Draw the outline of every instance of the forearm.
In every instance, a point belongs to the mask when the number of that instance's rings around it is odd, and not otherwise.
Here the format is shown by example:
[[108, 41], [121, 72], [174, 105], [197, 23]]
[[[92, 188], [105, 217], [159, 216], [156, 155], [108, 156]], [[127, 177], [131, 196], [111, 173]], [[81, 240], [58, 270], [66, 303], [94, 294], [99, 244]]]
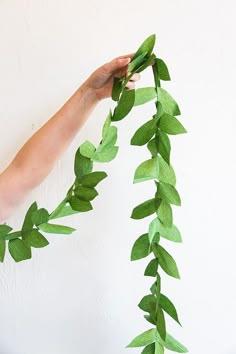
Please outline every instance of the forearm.
[[60, 157], [77, 133], [98, 102], [98, 99], [93, 91], [88, 89], [83, 84], [55, 115], [44, 124], [23, 146], [12, 161], [12, 164], [20, 170], [24, 176], [24, 181], [25, 185], [29, 190], [34, 188], [42, 182], [52, 169], [55, 163]]

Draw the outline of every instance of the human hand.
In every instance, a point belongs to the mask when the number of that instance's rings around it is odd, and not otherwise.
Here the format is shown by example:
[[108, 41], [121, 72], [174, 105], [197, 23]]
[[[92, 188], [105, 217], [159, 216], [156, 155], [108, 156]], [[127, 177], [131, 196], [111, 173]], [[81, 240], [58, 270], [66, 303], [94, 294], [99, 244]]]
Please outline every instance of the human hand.
[[[113, 85], [114, 77], [118, 77], [120, 78], [125, 75], [126, 77], [131, 73], [127, 73], [128, 65], [135, 53], [118, 57], [106, 63], [93, 72], [89, 77], [84, 83], [83, 85], [88, 88], [94, 92], [98, 100], [101, 100], [105, 98], [111, 97]], [[131, 89], [135, 88], [135, 82], [140, 79], [140, 74], [134, 73], [126, 85], [127, 89]]]

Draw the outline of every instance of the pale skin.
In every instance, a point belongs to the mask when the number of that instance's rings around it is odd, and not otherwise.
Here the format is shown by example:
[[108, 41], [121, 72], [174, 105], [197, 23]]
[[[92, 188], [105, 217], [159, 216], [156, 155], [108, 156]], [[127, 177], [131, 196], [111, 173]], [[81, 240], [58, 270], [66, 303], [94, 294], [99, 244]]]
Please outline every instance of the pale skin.
[[[35, 134], [30, 137], [22, 147], [8, 166], [0, 175], [0, 224], [4, 223], [16, 210], [32, 190], [42, 183], [76, 135], [97, 104], [103, 99], [111, 97], [113, 82], [114, 77], [121, 77], [124, 75], [128, 75], [127, 71], [128, 65], [134, 54], [134, 53], [118, 57], [106, 63], [93, 72], [88, 78], [69, 99]], [[129, 89], [133, 89], [136, 81], [140, 78], [139, 74], [134, 74], [126, 86]]]

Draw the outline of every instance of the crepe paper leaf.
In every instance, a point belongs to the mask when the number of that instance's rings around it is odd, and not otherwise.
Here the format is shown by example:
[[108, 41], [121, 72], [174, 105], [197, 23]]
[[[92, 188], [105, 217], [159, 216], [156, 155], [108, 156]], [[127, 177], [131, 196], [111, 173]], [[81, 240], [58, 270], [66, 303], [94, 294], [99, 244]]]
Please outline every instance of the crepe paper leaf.
[[[156, 235], [159, 231], [159, 228], [158, 230], [159, 224], [157, 222], [157, 218], [156, 218], [152, 220], [149, 225], [148, 236], [149, 234], [149, 240], [150, 244], [152, 243]], [[158, 206], [157, 211], [159, 207], [160, 206]]]
[[165, 318], [163, 310], [158, 305], [157, 314], [157, 322], [156, 327], [159, 334], [162, 339], [165, 340], [166, 336], [166, 329]]
[[141, 146], [146, 144], [152, 138], [155, 133], [157, 128], [156, 126], [156, 122], [153, 118], [145, 123], [140, 127], [138, 129], [135, 133], [131, 139], [131, 145]]
[[81, 145], [80, 146], [80, 151], [81, 155], [90, 159], [92, 158], [96, 149], [94, 145], [89, 141], [88, 140], [86, 141]]
[[112, 113], [111, 109], [110, 109], [107, 117], [104, 122], [102, 130], [102, 139], [103, 141], [106, 136], [109, 130], [109, 128], [111, 124]]
[[112, 98], [114, 101], [118, 101], [119, 99], [122, 88], [122, 79], [117, 77], [114, 77], [114, 80], [112, 92]]
[[93, 160], [97, 162], [109, 162], [113, 160], [116, 156], [119, 148], [116, 146], [111, 146], [113, 147], [109, 147], [101, 148], [99, 152], [98, 148], [93, 157]]
[[29, 246], [37, 248], [41, 248], [47, 246], [49, 243], [47, 239], [37, 230], [31, 230], [33, 231], [29, 231], [23, 239]]
[[156, 311], [156, 297], [153, 295], [149, 294], [149, 295], [144, 296], [139, 303], [138, 306], [140, 309], [146, 312], [152, 313]]
[[156, 338], [156, 336], [157, 332], [155, 328], [151, 329], [150, 329], [142, 333], [133, 339], [126, 347], [140, 347], [147, 346], [147, 345], [152, 343], [155, 342]]
[[144, 61], [146, 56], [147, 56], [148, 52], [147, 51], [137, 57], [133, 60], [130, 63], [128, 67], [127, 72], [133, 73], [131, 72], [136, 72], [136, 69], [140, 67]]
[[81, 212], [85, 212], [89, 211], [93, 209], [92, 205], [89, 201], [85, 201], [80, 199], [76, 196], [72, 196], [72, 197], [69, 202], [72, 209]]
[[144, 272], [144, 275], [147, 276], [156, 277], [157, 273], [158, 265], [158, 260], [155, 258], [151, 260], [148, 264]]
[[135, 97], [134, 106], [138, 106], [146, 103], [150, 101], [151, 101], [157, 97], [157, 92], [155, 87], [147, 87], [143, 88], [139, 88], [135, 90]]
[[32, 214], [36, 211], [38, 207], [36, 202], [35, 202], [31, 204], [31, 205], [27, 211], [27, 212], [24, 219], [23, 225], [21, 230], [23, 234], [28, 231], [32, 229], [34, 224], [33, 223], [31, 219]]
[[161, 80], [165, 81], [169, 81], [171, 80], [167, 66], [165, 62], [161, 59], [160, 58], [156, 58], [157, 68], [158, 66], [158, 72]]
[[181, 343], [173, 337], [168, 333], [166, 333], [166, 338], [164, 342], [158, 333], [156, 334], [157, 338], [157, 341], [167, 349], [168, 349], [175, 352], [180, 353], [188, 353], [188, 349]]
[[59, 225], [55, 224], [46, 223], [38, 226], [40, 230], [47, 233], [64, 234], [70, 234], [75, 231], [77, 230], [73, 228], [68, 226], [63, 225]]
[[133, 183], [137, 183], [153, 179], [157, 179], [159, 174], [159, 169], [158, 160], [155, 156], [155, 158], [150, 159], [143, 162], [137, 167], [134, 174], [134, 178]]
[[160, 295], [159, 305], [164, 311], [178, 323], [181, 325], [181, 323], [180, 323], [176, 309], [174, 305], [169, 299], [168, 297], [167, 297], [163, 294]]
[[115, 144], [117, 140], [117, 127], [113, 126], [110, 126], [108, 130], [107, 131], [107, 132], [102, 141], [101, 148], [105, 148], [104, 147], [109, 145], [110, 146], [116, 145]]
[[144, 258], [150, 254], [150, 246], [148, 236], [148, 234], [142, 234], [134, 243], [131, 253], [131, 261], [138, 260]]
[[4, 261], [5, 253], [6, 245], [6, 241], [1, 239], [0, 242], [0, 262], [3, 262]]
[[148, 58], [147, 58], [143, 64], [136, 70], [136, 73], [139, 73], [143, 71], [144, 70], [153, 63], [156, 57], [156, 56], [157, 55], [153, 54]]
[[173, 98], [167, 91], [160, 87], [157, 88], [158, 97], [158, 101], [160, 101], [162, 105], [164, 111], [168, 114], [173, 116], [180, 115], [181, 113], [179, 107], [177, 103]]
[[135, 99], [135, 90], [133, 89], [129, 90], [125, 88], [115, 109], [113, 115], [111, 119], [113, 121], [117, 121], [121, 120], [126, 116], [128, 115], [134, 105]]
[[181, 204], [181, 200], [178, 192], [175, 187], [169, 184], [163, 182], [159, 182], [158, 185], [158, 195], [168, 203], [171, 204], [178, 206], [182, 205]]
[[72, 209], [70, 205], [64, 205], [61, 209], [54, 213], [54, 211], [50, 216], [50, 220], [64, 217], [69, 216], [75, 214], [79, 213], [78, 212], [78, 211]]
[[148, 314], [144, 315], [144, 318], [150, 323], [156, 326], [156, 320], [153, 319], [150, 314], [146, 315]]
[[155, 255], [158, 259], [159, 264], [164, 271], [165, 272], [169, 275], [175, 278], [180, 279], [180, 277], [178, 269], [175, 261], [173, 258], [162, 246], [158, 245], [154, 244], [156, 245], [153, 245], [153, 251]]
[[98, 193], [95, 188], [91, 187], [79, 186], [74, 190], [75, 195], [80, 199], [84, 201], [90, 201], [94, 199], [98, 194]]
[[156, 199], [154, 198], [152, 199], [150, 199], [140, 204], [133, 209], [131, 216], [131, 218], [136, 219], [141, 219], [153, 214], [157, 210], [156, 203]]
[[160, 88], [160, 78], [157, 65], [157, 61], [155, 60], [154, 66], [153, 64], [152, 67], [154, 79], [156, 90], [159, 86]]
[[36, 211], [32, 213], [31, 218], [32, 221], [34, 225], [37, 225], [48, 222], [49, 218], [49, 214], [47, 210], [45, 208], [41, 208]]
[[142, 354], [155, 354], [155, 344], [153, 343], [145, 347], [141, 353]]
[[158, 153], [158, 142], [157, 137], [154, 137], [153, 139], [148, 142], [147, 147], [150, 152], [152, 156], [152, 158], [156, 157]]
[[169, 184], [175, 186], [176, 182], [176, 176], [172, 166], [170, 165], [159, 155], [158, 157], [159, 173], [158, 178], [160, 182], [164, 182]]
[[[4, 239], [7, 240], [12, 240], [17, 238], [22, 237], [22, 233], [21, 231], [17, 231], [15, 232], [10, 233], [6, 235], [5, 235]], [[26, 233], [29, 231], [25, 232]]]
[[164, 354], [164, 348], [157, 340], [155, 343], [155, 354]]
[[13, 240], [9, 240], [8, 246], [9, 252], [11, 256], [15, 261], [16, 262], [18, 262], [32, 258], [31, 257], [31, 249], [29, 245], [22, 240], [18, 238], [17, 238]]
[[80, 146], [77, 151], [76, 151], [74, 163], [74, 172], [77, 178], [79, 178], [86, 174], [90, 173], [92, 171], [93, 165], [93, 161], [90, 159], [82, 155], [80, 151]]
[[3, 224], [1, 225], [0, 226], [0, 236], [3, 236], [7, 234], [11, 231], [12, 231], [12, 228], [10, 226]]
[[162, 224], [159, 219], [160, 218], [154, 218], [149, 225], [149, 240], [152, 240], [150, 243], [153, 241], [153, 233], [154, 234], [158, 232], [160, 235], [162, 237], [169, 240], [174, 242], [181, 243], [182, 241], [181, 235], [179, 230], [178, 229], [175, 225], [170, 226], [172, 227], [167, 227]]
[[175, 135], [180, 134], [187, 133], [187, 132], [183, 125], [182, 125], [178, 119], [171, 115], [165, 113], [161, 116], [160, 121], [159, 128], [164, 132], [171, 135]]
[[159, 273], [157, 273], [156, 282], [156, 291], [155, 295], [157, 299], [157, 303], [159, 304], [160, 294], [161, 296], [161, 278]]
[[83, 185], [83, 186], [90, 187], [94, 187], [104, 179], [108, 176], [107, 175], [105, 172], [101, 171], [95, 171], [83, 176], [83, 177], [79, 179], [79, 183]]
[[158, 209], [158, 217], [163, 224], [164, 226], [171, 227], [173, 223], [173, 220], [172, 209], [170, 205], [171, 204], [169, 204], [163, 200], [162, 201]]
[[164, 160], [169, 164], [170, 164], [170, 156], [171, 148], [170, 141], [168, 135], [164, 132], [160, 130], [158, 132], [158, 151]]
[[133, 57], [131, 62], [133, 61], [142, 54], [146, 52], [147, 52], [147, 55], [150, 55], [152, 52], [155, 44], [156, 38], [155, 34], [153, 34], [146, 38], [145, 40], [138, 49]]

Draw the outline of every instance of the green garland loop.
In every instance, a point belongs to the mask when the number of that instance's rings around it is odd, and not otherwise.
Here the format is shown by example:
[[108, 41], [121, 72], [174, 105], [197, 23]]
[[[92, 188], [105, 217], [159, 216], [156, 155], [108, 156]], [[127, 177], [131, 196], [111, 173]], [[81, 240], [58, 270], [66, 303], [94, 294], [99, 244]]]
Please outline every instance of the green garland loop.
[[[22, 227], [20, 231], [15, 231], [6, 224], [0, 225], [0, 262], [4, 261], [5, 251], [7, 242], [10, 255], [17, 262], [31, 258], [31, 248], [39, 248], [47, 246], [49, 243], [43, 233], [70, 234], [76, 229], [68, 226], [51, 223], [52, 220], [78, 213], [92, 210], [92, 201], [98, 194], [96, 187], [108, 175], [103, 171], [93, 171], [93, 162], [111, 162], [116, 156], [118, 151], [117, 140], [117, 127], [111, 124], [126, 117], [133, 107], [155, 100], [156, 113], [136, 131], [131, 140], [131, 145], [140, 146], [146, 145], [151, 154], [151, 158], [141, 163], [135, 170], [133, 183], [138, 183], [149, 180], [154, 180], [155, 188], [155, 194], [153, 198], [145, 201], [134, 208], [131, 215], [132, 219], [140, 219], [155, 214], [155, 218], [149, 223], [148, 232], [138, 237], [132, 248], [131, 255], [131, 261], [142, 259], [152, 254], [152, 258], [147, 265], [143, 275], [156, 278], [150, 289], [150, 294], [144, 296], [137, 306], [145, 312], [144, 318], [155, 327], [140, 334], [129, 343], [126, 347], [144, 347], [141, 354], [163, 354], [166, 349], [180, 353], [188, 352], [187, 348], [179, 342], [166, 331], [165, 315], [167, 314], [180, 324], [176, 308], [170, 299], [161, 292], [161, 276], [159, 270], [162, 270], [171, 277], [180, 278], [178, 268], [174, 259], [160, 244], [161, 238], [176, 242], [182, 242], [180, 231], [173, 223], [172, 205], [181, 206], [181, 200], [176, 187], [176, 176], [170, 161], [171, 148], [169, 135], [186, 133], [186, 130], [176, 117], [181, 114], [178, 105], [171, 95], [161, 87], [161, 81], [169, 81], [170, 77], [168, 69], [164, 61], [156, 56], [153, 52], [156, 36], [153, 34], [144, 41], [135, 54], [128, 67], [129, 77], [114, 78], [112, 98], [117, 103], [114, 112], [110, 111], [103, 126], [102, 139], [97, 148], [89, 141], [85, 141], [77, 150], [75, 155], [74, 166], [75, 179], [61, 203], [50, 213], [44, 208], [38, 208], [36, 201], [31, 205], [26, 213]], [[134, 73], [139, 73], [151, 66], [152, 67], [155, 86], [129, 90], [125, 86]]]

